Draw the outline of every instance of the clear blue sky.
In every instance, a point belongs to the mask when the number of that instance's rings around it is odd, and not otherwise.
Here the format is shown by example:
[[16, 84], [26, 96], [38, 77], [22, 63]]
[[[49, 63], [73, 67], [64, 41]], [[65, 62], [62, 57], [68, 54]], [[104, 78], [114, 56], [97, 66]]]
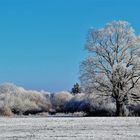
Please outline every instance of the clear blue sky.
[[49, 91], [70, 90], [73, 84], [78, 81], [79, 73], [79, 64], [86, 56], [84, 49], [84, 45], [86, 41], [87, 33], [90, 27], [100, 28], [104, 26], [105, 24], [114, 20], [125, 20], [131, 23], [136, 30], [137, 34], [140, 34], [140, 0], [1, 0], [0, 3], [0, 83], [7, 82], [12, 82], [16, 84], [24, 87], [28, 89], [35, 89], [39, 90], [43, 89]]

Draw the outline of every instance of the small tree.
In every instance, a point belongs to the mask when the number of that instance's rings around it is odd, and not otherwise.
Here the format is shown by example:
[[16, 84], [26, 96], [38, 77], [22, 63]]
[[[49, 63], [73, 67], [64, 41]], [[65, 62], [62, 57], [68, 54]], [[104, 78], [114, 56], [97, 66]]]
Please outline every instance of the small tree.
[[86, 46], [86, 50], [91, 54], [86, 60], [82, 62], [80, 71], [81, 75], [80, 77], [81, 83], [85, 90], [86, 91], [91, 92], [96, 91], [102, 95], [109, 96], [110, 96], [115, 99], [116, 105], [116, 115], [119, 116], [125, 115], [123, 113], [123, 109], [125, 101], [129, 99], [129, 96], [131, 100], [132, 96], [130, 96], [132, 90], [138, 82], [140, 78], [140, 37], [135, 35], [134, 29], [130, 26], [130, 24], [124, 21], [115, 21], [109, 24], [107, 24], [104, 28], [97, 30], [95, 29], [91, 29], [88, 35], [88, 38]]
[[80, 86], [77, 82], [75, 85], [74, 83], [73, 89], [72, 87], [71, 93], [75, 95], [76, 94], [81, 93], [81, 91], [82, 91]]

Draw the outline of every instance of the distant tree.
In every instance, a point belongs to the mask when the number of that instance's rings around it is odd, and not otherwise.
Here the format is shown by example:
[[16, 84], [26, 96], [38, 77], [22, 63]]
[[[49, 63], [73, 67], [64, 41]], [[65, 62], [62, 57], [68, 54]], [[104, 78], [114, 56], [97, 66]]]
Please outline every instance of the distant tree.
[[125, 102], [129, 99], [130, 99], [134, 98], [131, 95], [131, 91], [135, 86], [138, 82], [140, 78], [140, 37], [135, 35], [135, 32], [128, 22], [122, 21], [115, 21], [113, 22], [108, 24], [103, 28], [98, 30], [94, 29], [91, 29], [88, 35], [88, 41], [87, 39], [86, 49], [90, 54], [90, 55], [86, 60], [81, 63], [80, 72], [81, 75], [80, 78], [82, 86], [87, 92], [91, 92], [95, 91], [100, 94], [106, 96], [110, 96], [115, 99], [116, 105], [116, 115], [119, 116], [123, 116], [123, 110]]
[[75, 85], [74, 83], [73, 89], [72, 87], [71, 93], [74, 94], [74, 95], [82, 92], [82, 90], [79, 84], [77, 82]]

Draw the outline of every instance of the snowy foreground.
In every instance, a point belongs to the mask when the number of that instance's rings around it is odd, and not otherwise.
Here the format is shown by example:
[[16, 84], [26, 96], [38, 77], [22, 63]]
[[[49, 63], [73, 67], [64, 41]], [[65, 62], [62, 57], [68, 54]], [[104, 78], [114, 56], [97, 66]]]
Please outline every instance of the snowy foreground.
[[94, 140], [120, 140], [118, 139], [125, 140], [140, 140], [140, 118], [110, 118], [102, 117], [98, 118], [96, 117], [92, 118], [80, 117], [82, 118], [60, 117], [50, 117], [46, 118], [0, 118], [0, 140], [53, 140]]

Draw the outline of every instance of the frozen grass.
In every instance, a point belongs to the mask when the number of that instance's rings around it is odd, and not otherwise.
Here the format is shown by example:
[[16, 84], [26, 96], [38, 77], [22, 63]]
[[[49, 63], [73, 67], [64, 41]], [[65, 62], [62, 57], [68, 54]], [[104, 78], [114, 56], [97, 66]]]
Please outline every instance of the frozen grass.
[[49, 118], [0, 118], [0, 140], [53, 140], [94, 140], [139, 140], [140, 138], [140, 118], [136, 117], [136, 118], [132, 117], [128, 118], [129, 117], [115, 118], [113, 117], [109, 118], [105, 117], [97, 118], [98, 117], [90, 118], [83, 117], [81, 118], [76, 118], [78, 117], [73, 118], [69, 117], [65, 118], [56, 117], [58, 118], [47, 117]]

